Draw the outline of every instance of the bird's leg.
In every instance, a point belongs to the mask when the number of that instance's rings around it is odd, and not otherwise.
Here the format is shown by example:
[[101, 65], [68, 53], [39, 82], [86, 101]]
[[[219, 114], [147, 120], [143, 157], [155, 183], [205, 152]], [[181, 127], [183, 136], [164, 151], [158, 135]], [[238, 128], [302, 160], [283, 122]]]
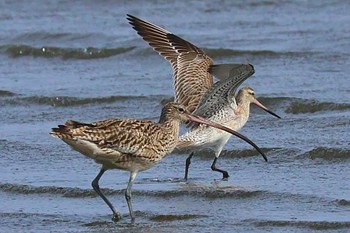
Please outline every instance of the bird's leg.
[[135, 178], [137, 174], [137, 172], [131, 172], [129, 182], [127, 188], [125, 192], [125, 196], [129, 210], [130, 215], [131, 219], [131, 223], [134, 223], [135, 221], [135, 217], [132, 206], [131, 199], [131, 189], [134, 182]]
[[99, 187], [99, 183], [98, 183], [100, 179], [106, 170], [102, 168], [98, 174], [92, 182], [92, 186], [96, 193], [103, 199], [105, 203], [109, 206], [113, 213], [113, 216], [112, 220], [116, 222], [120, 220], [121, 219], [121, 215], [115, 208], [102, 192]]
[[213, 162], [211, 166], [211, 168], [213, 171], [217, 171], [222, 173], [223, 175], [223, 179], [227, 178], [229, 177], [228, 172], [220, 169], [216, 168], [216, 162], [218, 158], [219, 157], [215, 157]]
[[187, 180], [188, 178], [188, 173], [189, 167], [191, 163], [191, 160], [194, 154], [194, 152], [190, 153], [190, 154], [186, 160], [185, 172], [185, 176], [184, 179]]

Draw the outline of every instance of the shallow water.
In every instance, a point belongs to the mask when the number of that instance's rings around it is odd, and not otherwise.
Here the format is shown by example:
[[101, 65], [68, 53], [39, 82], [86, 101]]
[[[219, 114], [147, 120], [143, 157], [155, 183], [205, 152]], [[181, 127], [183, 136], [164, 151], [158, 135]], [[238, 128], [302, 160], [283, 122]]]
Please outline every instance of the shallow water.
[[[208, 232], [346, 232], [350, 231], [350, 142], [350, 101], [349, 68], [350, 56], [349, 4], [345, 1], [281, 1], [222, 1], [179, 3], [104, 1], [53, 1], [15, 2], [0, 2], [0, 17], [2, 32], [0, 36], [0, 152], [0, 200], [1, 232]], [[261, 102], [283, 118], [278, 120], [253, 106], [249, 123], [240, 131], [263, 149], [269, 160], [268, 164], [246, 143], [236, 138], [230, 139], [216, 166], [229, 171], [230, 179], [223, 181], [220, 174], [211, 171], [212, 151], [199, 151], [192, 161], [188, 182], [182, 181], [186, 152], [176, 151], [149, 170], [139, 174], [133, 189], [133, 202], [136, 213], [136, 225], [131, 225], [123, 192], [127, 184], [129, 174], [122, 171], [108, 171], [101, 180], [101, 186], [124, 217], [119, 224], [112, 223], [110, 210], [93, 191], [90, 184], [100, 167], [71, 149], [62, 142], [49, 136], [50, 128], [71, 119], [88, 122], [113, 117], [127, 117], [157, 119], [163, 103], [173, 96], [170, 65], [147, 46], [133, 30], [126, 20], [127, 12], [162, 26], [202, 48], [218, 63], [252, 63], [257, 73], [242, 85], [252, 86]]]

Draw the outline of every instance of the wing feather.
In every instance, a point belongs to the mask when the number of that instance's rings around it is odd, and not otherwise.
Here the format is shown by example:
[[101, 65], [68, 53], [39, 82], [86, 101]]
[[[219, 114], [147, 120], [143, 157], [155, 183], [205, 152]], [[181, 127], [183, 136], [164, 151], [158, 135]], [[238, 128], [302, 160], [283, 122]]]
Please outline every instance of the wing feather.
[[147, 140], [150, 140], [157, 130], [159, 132], [158, 125], [151, 121], [144, 120], [124, 119], [107, 119], [107, 120], [96, 122], [89, 124], [72, 121], [67, 121], [65, 125], [58, 128], [53, 128], [52, 134], [60, 138], [75, 140], [85, 140], [93, 143], [103, 150], [111, 149], [122, 153], [133, 154], [142, 149], [143, 145], [148, 145]]
[[222, 64], [220, 65], [215, 65], [210, 67], [209, 71], [213, 74], [221, 77], [217, 77], [221, 79], [221, 80], [215, 83], [203, 96], [197, 108], [194, 112], [194, 114], [207, 118], [208, 118], [215, 114], [219, 110], [226, 106], [230, 103], [235, 102], [234, 96], [237, 89], [246, 79], [253, 75], [255, 71], [253, 65], [249, 64]]
[[131, 15], [126, 15], [130, 23], [140, 36], [156, 51], [171, 63], [173, 69], [174, 83], [175, 101], [176, 101], [186, 106], [191, 113], [197, 106], [204, 93], [213, 85], [213, 77], [208, 71], [209, 68], [213, 63], [212, 59], [204, 53], [204, 51], [191, 43], [158, 26], [140, 19]]

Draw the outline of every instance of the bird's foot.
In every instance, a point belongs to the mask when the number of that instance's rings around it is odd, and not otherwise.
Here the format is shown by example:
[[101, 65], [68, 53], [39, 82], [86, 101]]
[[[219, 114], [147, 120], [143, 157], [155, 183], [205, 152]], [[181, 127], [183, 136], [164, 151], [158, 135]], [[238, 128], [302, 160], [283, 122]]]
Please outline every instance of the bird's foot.
[[112, 219], [112, 221], [117, 222], [121, 220], [122, 219], [122, 215], [121, 214], [117, 212], [118, 213], [114, 213]]
[[229, 176], [228, 172], [224, 171], [226, 172], [223, 172], [223, 179], [226, 180], [230, 177]]

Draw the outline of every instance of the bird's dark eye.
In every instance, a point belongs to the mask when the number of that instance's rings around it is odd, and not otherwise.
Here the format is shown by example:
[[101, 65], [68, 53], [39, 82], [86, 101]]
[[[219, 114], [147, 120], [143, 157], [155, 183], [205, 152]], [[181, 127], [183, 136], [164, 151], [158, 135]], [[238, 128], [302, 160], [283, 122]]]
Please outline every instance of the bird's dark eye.
[[178, 108], [178, 109], [180, 113], [184, 113], [185, 111], [185, 109], [181, 107]]
[[253, 96], [256, 94], [253, 92], [249, 93]]

